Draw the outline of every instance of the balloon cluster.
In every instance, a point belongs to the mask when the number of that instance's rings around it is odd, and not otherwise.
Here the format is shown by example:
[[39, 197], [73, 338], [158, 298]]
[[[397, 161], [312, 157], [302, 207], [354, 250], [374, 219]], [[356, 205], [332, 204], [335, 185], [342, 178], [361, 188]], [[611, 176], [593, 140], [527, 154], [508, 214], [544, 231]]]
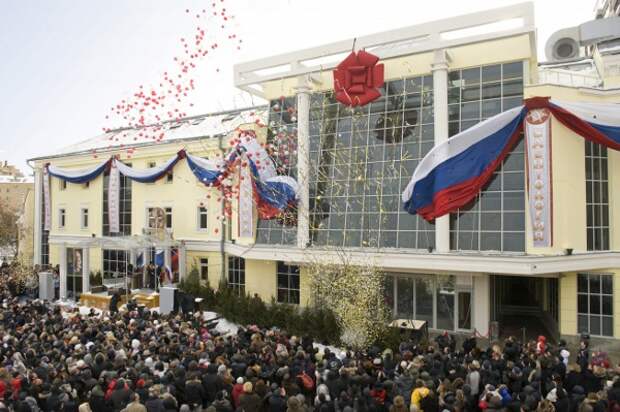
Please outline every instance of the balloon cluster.
[[[126, 150], [127, 157], [131, 157], [135, 151], [135, 147], [125, 147], [140, 142], [149, 142], [158, 143], [165, 139], [167, 132], [166, 123], [175, 123], [187, 116], [187, 111], [194, 107], [194, 102], [191, 101], [192, 93], [196, 88], [195, 74], [201, 69], [209, 57], [216, 55], [219, 50], [227, 46], [240, 50], [242, 41], [233, 30], [231, 23], [234, 17], [226, 8], [223, 0], [210, 3], [210, 9], [205, 8], [199, 11], [185, 10], [194, 20], [195, 26], [190, 36], [179, 38], [180, 52], [172, 58], [173, 66], [170, 70], [163, 72], [158, 82], [149, 86], [139, 85], [135, 91], [112, 106], [109, 114], [105, 116], [106, 123], [114, 121], [115, 127], [105, 126], [102, 131], [111, 135], [107, 137], [109, 141], [107, 148], [115, 146]], [[112, 129], [120, 129], [119, 133], [111, 134]], [[97, 157], [96, 150], [92, 150], [93, 157]], [[137, 129], [136, 133], [128, 129]]]

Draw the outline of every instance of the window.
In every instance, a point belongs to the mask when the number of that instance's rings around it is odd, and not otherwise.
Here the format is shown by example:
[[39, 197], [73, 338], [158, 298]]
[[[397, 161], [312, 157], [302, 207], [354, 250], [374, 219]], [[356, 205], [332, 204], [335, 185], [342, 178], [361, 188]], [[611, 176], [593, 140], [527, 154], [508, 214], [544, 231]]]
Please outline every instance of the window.
[[90, 186], [90, 181], [87, 182], [86, 181], [83, 185], [83, 188], [86, 189], [88, 189]]
[[236, 293], [241, 296], [245, 294], [245, 261], [242, 257], [228, 256], [228, 287], [232, 289]]
[[45, 229], [45, 206], [43, 196], [41, 196], [41, 213], [40, 218], [41, 224], [40, 229], [41, 227], [41, 265], [45, 266], [49, 265], [49, 231]]
[[89, 210], [86, 208], [82, 208], [81, 211], [81, 228], [83, 229], [87, 229], [89, 225]]
[[277, 262], [277, 300], [279, 303], [298, 304], [300, 303], [300, 270], [299, 266], [293, 265], [288, 265], [283, 262]]
[[[109, 173], [105, 173], [103, 183], [103, 236], [131, 236], [132, 212], [131, 214], [132, 204], [132, 184], [131, 179], [121, 174], [120, 177], [119, 204], [119, 227], [120, 231], [117, 233], [113, 233], [109, 232], [108, 199]], [[127, 163], [127, 166], [131, 166], [131, 163]]]
[[385, 302], [394, 319], [413, 319], [427, 321], [429, 328], [444, 330], [471, 330], [471, 312], [472, 296], [471, 287], [460, 286], [457, 290], [456, 276], [415, 275], [409, 274], [387, 274], [385, 281]]
[[198, 229], [201, 230], [207, 230], [208, 226], [208, 219], [207, 208], [205, 207], [201, 206], [199, 207], [198, 208]]
[[65, 190], [67, 187], [67, 183], [66, 181], [61, 179], [59, 182], [59, 186], [60, 190]]
[[172, 229], [172, 208], [170, 207], [166, 207], [165, 209], [164, 207], [165, 217], [165, 228], [168, 229]]
[[[525, 252], [525, 165], [524, 144], [522, 140], [510, 153], [479, 195], [469, 204], [450, 215], [450, 241], [452, 250], [470, 250], [481, 251], [492, 250], [506, 252]], [[523, 63], [518, 62], [485, 66], [453, 71], [449, 73], [448, 100], [449, 134], [452, 136], [496, 114], [522, 104], [523, 84]]]
[[65, 228], [66, 222], [66, 211], [64, 208], [60, 208], [62, 209], [59, 209], [59, 220], [58, 227], [61, 228]]
[[208, 258], [200, 258], [200, 279], [203, 281], [208, 281]]
[[103, 249], [103, 277], [104, 285], [109, 286], [115, 285], [118, 287], [124, 286], [125, 282], [125, 276], [127, 272], [128, 264], [128, 252], [123, 250]]
[[587, 236], [587, 250], [609, 250], [610, 246], [609, 235], [609, 208], [608, 185], [608, 163], [607, 148], [595, 143], [585, 140], [585, 149], [586, 184]]
[[166, 183], [172, 183], [173, 181], [173, 176], [174, 178], [173, 171], [171, 170], [167, 172], [166, 177]]
[[578, 322], [578, 332], [581, 333], [585, 332], [593, 335], [608, 336], [613, 336], [613, 276], [604, 274], [578, 274], [577, 304]]
[[[363, 107], [349, 108], [337, 102], [331, 92], [312, 94], [310, 102], [310, 121], [309, 142], [310, 164], [309, 186], [310, 196], [310, 235], [312, 244], [319, 246], [426, 249], [435, 245], [434, 225], [402, 210], [400, 195], [420, 160], [431, 150], [434, 144], [433, 78], [429, 75], [405, 78], [386, 82], [381, 89], [382, 97]], [[286, 138], [289, 128], [288, 121], [292, 119], [288, 109], [295, 103], [287, 99], [270, 102], [270, 128], [276, 127], [276, 139]], [[294, 232], [289, 240], [287, 231], [262, 231], [262, 221], [259, 226], [257, 242], [274, 244], [295, 242]]]
[[[297, 121], [295, 117], [296, 97], [287, 97], [272, 101], [270, 105], [267, 141], [277, 148], [272, 155], [279, 174], [296, 177], [297, 154], [297, 133], [296, 129]], [[259, 219], [257, 230], [257, 243], [295, 245], [297, 231], [296, 224], [296, 210], [287, 210], [282, 217], [268, 220]], [[228, 231], [229, 235], [232, 236], [232, 231]]]

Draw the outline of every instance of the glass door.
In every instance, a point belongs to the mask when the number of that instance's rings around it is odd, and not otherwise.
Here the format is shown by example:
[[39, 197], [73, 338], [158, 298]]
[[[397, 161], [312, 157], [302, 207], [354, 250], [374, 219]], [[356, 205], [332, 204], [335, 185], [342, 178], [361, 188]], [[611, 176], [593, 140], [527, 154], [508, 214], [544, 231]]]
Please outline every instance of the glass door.
[[82, 292], [82, 255], [83, 249], [67, 248], [67, 297], [77, 301]]
[[472, 294], [470, 290], [460, 290], [457, 294], [457, 298], [458, 302], [457, 309], [458, 329], [465, 330], [472, 330], [471, 317], [471, 300]]

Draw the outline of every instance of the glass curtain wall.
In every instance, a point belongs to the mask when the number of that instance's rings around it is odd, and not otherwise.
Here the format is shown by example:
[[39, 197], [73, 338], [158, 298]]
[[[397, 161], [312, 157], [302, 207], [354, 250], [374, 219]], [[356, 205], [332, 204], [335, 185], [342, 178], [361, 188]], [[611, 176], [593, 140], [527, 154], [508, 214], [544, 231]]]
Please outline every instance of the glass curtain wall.
[[[525, 173], [524, 144], [522, 139], [519, 144], [514, 148], [477, 198], [450, 217], [450, 237], [451, 249], [458, 250], [521, 252], [525, 251]], [[450, 137], [473, 126], [478, 123], [501, 112], [522, 104], [523, 94], [523, 62], [508, 63], [469, 68], [450, 72], [448, 89], [449, 131]]]
[[350, 108], [336, 102], [332, 93], [317, 93], [311, 97], [310, 120], [310, 207], [311, 243], [316, 246], [402, 248], [423, 249], [435, 246], [434, 225], [402, 210], [400, 195], [418, 163], [434, 145], [433, 88], [432, 76], [420, 76], [386, 82], [379, 99], [361, 108]]

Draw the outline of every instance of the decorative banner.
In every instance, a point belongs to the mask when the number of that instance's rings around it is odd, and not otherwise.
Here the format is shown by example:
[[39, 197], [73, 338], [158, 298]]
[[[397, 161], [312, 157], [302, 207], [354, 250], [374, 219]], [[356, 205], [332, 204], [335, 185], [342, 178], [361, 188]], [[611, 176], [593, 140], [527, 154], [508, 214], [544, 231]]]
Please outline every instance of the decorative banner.
[[524, 125], [525, 129], [528, 179], [528, 195], [534, 247], [552, 247], [552, 190], [551, 167], [551, 112], [546, 108], [530, 110], [526, 116]]
[[73, 269], [74, 269], [73, 273], [74, 275], [81, 274], [82, 272], [82, 249], [74, 249], [73, 264]]
[[[253, 212], [254, 208], [253, 199], [253, 190], [252, 175], [249, 166], [242, 166], [240, 170], [240, 188], [238, 204], [239, 204], [239, 237], [254, 238], [254, 227]], [[246, 157], [244, 154], [243, 159], [246, 163]]]
[[362, 50], [358, 52], [351, 52], [336, 68], [333, 73], [334, 81], [334, 87], [336, 100], [347, 106], [362, 106], [382, 96], [378, 89], [384, 85], [384, 68], [383, 64], [377, 64], [379, 57]]
[[108, 191], [108, 213], [109, 229], [110, 233], [118, 233], [120, 230], [119, 214], [120, 208], [120, 172], [115, 161], [112, 161], [110, 169]]
[[[223, 160], [207, 160], [187, 153], [183, 149], [160, 166], [139, 170], [126, 165], [113, 157], [92, 168], [80, 170], [64, 169], [49, 165], [47, 170], [50, 175], [62, 180], [74, 183], [86, 183], [98, 177], [106, 168], [110, 167], [110, 175], [108, 191], [108, 210], [111, 234], [119, 232], [119, 208], [120, 174], [139, 183], [152, 183], [163, 177], [174, 168], [181, 159], [186, 159], [188, 166], [197, 179], [207, 187], [220, 187], [231, 172], [246, 168], [251, 177], [246, 180], [251, 182], [252, 195], [249, 199], [256, 202], [259, 219], [270, 219], [277, 216], [297, 202], [298, 184], [291, 176], [278, 176], [272, 159], [265, 149], [256, 139], [255, 133], [251, 131], [241, 131], [238, 138], [233, 141], [231, 150]], [[243, 156], [243, 162], [239, 162], [239, 156]], [[252, 224], [252, 234], [254, 229]]]
[[51, 210], [50, 187], [50, 179], [47, 166], [43, 170], [43, 186], [44, 208], [44, 230], [51, 231]]

